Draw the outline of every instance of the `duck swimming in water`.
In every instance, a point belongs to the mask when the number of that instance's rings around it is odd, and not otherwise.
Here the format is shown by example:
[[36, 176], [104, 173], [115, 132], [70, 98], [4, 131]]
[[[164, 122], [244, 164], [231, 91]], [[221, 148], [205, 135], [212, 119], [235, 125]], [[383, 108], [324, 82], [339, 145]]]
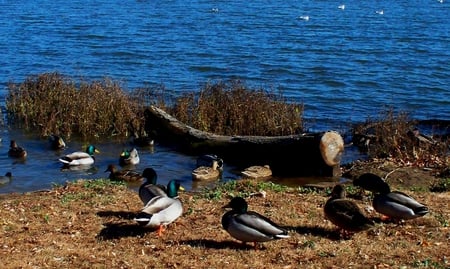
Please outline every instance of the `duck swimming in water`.
[[99, 151], [95, 146], [91, 145], [90, 145], [86, 148], [86, 152], [77, 151], [64, 156], [59, 159], [59, 161], [68, 166], [73, 166], [90, 165], [94, 163], [95, 161], [94, 156], [93, 158], [94, 153], [99, 153]]
[[18, 145], [15, 140], [11, 140], [10, 143], [10, 147], [8, 152], [8, 156], [12, 157], [13, 158], [25, 158], [27, 155], [27, 151], [22, 147], [18, 146]]

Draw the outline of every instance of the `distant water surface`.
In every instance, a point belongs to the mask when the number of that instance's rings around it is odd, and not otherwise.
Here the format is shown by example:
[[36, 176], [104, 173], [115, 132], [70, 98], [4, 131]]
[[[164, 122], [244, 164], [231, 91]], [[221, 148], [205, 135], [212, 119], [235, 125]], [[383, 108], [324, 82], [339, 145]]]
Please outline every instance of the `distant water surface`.
[[[307, 126], [311, 131], [331, 129], [346, 131], [352, 123], [363, 121], [369, 116], [376, 116], [385, 106], [409, 112], [413, 118], [450, 120], [450, 37], [449, 1], [440, 2], [436, 0], [400, 1], [290, 1], [143, 1], [12, 1], [4, 0], [0, 12], [0, 49], [2, 53], [0, 60], [1, 105], [4, 106], [8, 81], [20, 82], [30, 75], [56, 71], [78, 80], [96, 80], [109, 77], [122, 82], [125, 89], [162, 84], [175, 96], [201, 88], [205, 82], [238, 78], [255, 88], [280, 89], [290, 101], [304, 103]], [[50, 182], [59, 182], [83, 176], [100, 176], [96, 171], [85, 174], [59, 172], [56, 157], [43, 149], [42, 142], [4, 126], [2, 148], [6, 155], [9, 140], [15, 139], [31, 148], [30, 159], [19, 165], [0, 154], [0, 171], [12, 170], [17, 177], [10, 185], [0, 187], [0, 192], [32, 190], [50, 186]], [[188, 183], [192, 157], [156, 147], [154, 154], [148, 151], [148, 163], [141, 165], [160, 165], [164, 178], [181, 176]], [[105, 144], [101, 160], [115, 159], [117, 149], [112, 141]], [[69, 149], [82, 148], [74, 142]], [[337, 8], [345, 3], [345, 9]]]

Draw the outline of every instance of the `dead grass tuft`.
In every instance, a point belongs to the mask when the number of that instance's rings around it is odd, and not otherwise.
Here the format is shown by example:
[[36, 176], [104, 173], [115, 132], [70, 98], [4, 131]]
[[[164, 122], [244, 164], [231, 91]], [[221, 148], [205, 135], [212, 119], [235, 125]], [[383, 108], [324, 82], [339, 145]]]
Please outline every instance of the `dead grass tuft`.
[[240, 81], [235, 80], [227, 83], [223, 82], [212, 83], [208, 83], [197, 93], [191, 93], [179, 98], [170, 112], [175, 117], [179, 120], [195, 128], [212, 133], [226, 135], [262, 135], [273, 136], [297, 134], [303, 132], [303, 121], [302, 117], [304, 108], [302, 104], [289, 103], [281, 94], [274, 91], [268, 91], [261, 89], [253, 89], [248, 87]]
[[102, 81], [96, 81], [89, 83], [82, 82], [78, 85], [73, 81], [57, 73], [47, 73], [27, 78], [22, 84], [9, 83], [9, 93], [6, 104], [6, 108], [8, 112], [10, 123], [18, 125], [28, 130], [39, 130], [41, 136], [45, 137], [53, 133], [59, 134], [68, 137], [75, 135], [85, 137], [94, 137], [127, 135], [132, 124], [138, 127], [142, 124], [137, 114], [139, 108], [121, 88], [118, 83], [106, 78]]
[[450, 141], [448, 137], [435, 137], [421, 133], [417, 127], [418, 122], [410, 119], [408, 113], [402, 112], [396, 114], [392, 108], [380, 112], [379, 117], [374, 119], [369, 117], [365, 123], [358, 125], [352, 130], [353, 136], [353, 141], [361, 150], [366, 151], [370, 158], [390, 159], [400, 164], [421, 167], [446, 168], [450, 165], [449, 158]]

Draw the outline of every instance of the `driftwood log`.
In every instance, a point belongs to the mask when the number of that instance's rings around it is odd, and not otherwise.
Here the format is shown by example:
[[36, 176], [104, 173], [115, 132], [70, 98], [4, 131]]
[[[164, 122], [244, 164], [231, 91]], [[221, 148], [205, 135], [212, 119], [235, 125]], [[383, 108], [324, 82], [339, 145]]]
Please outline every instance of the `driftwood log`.
[[189, 155], [215, 154], [221, 157], [227, 163], [242, 168], [254, 165], [269, 165], [273, 172], [273, 176], [320, 176], [331, 177], [340, 175], [340, 163], [342, 154], [344, 150], [344, 143], [342, 137], [337, 132], [333, 131], [284, 136], [231, 136], [219, 135], [201, 131], [191, 127], [179, 121], [158, 107], [152, 106], [146, 110], [146, 131], [156, 138], [158, 142], [174, 147], [179, 151]]

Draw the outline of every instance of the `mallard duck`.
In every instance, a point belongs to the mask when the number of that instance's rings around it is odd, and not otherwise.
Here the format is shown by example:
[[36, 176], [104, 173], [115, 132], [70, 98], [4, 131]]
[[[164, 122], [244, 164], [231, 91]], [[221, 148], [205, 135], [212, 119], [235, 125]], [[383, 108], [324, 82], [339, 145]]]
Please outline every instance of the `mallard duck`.
[[405, 220], [417, 218], [425, 215], [430, 212], [426, 205], [420, 203], [410, 196], [402, 192], [398, 191], [392, 191], [392, 192], [381, 194], [375, 194], [373, 201], [373, 206], [376, 211], [381, 214], [389, 218], [396, 220]]
[[262, 166], [251, 166], [243, 170], [241, 173], [244, 178], [257, 179], [266, 179], [272, 176], [272, 172], [269, 165], [266, 165]]
[[66, 155], [59, 159], [59, 161], [63, 163], [65, 165], [71, 166], [86, 165], [90, 165], [94, 163], [95, 162], [95, 158], [93, 157], [94, 153], [100, 153], [98, 149], [94, 146], [93, 145], [89, 145], [86, 149], [86, 151], [84, 152], [79, 151]]
[[244, 243], [249, 242], [253, 242], [256, 248], [258, 242], [263, 242], [290, 237], [287, 230], [283, 229], [268, 218], [254, 211], [248, 211], [248, 203], [241, 197], [234, 197], [228, 204], [223, 207], [232, 209], [224, 214], [222, 218], [222, 227], [234, 238]]
[[105, 172], [110, 172], [109, 177], [110, 180], [115, 181], [136, 182], [143, 181], [144, 177], [139, 173], [133, 170], [126, 169], [124, 170], [118, 170], [116, 166], [113, 164], [109, 164]]
[[212, 167], [214, 164], [215, 163], [217, 164], [217, 168], [219, 171], [223, 171], [223, 164], [224, 164], [223, 160], [216, 155], [212, 154], [206, 154], [198, 157], [196, 161], [196, 168], [204, 166], [205, 167]]
[[22, 147], [18, 146], [15, 140], [11, 140], [10, 143], [10, 147], [8, 153], [9, 156], [15, 158], [25, 158], [27, 155], [27, 151]]
[[162, 185], [157, 185], [156, 183], [157, 179], [157, 175], [155, 170], [152, 168], [147, 168], [143, 171], [142, 175], [146, 180], [140, 187], [138, 192], [140, 198], [144, 205], [145, 205], [153, 198], [157, 196], [167, 196], [166, 189], [166, 187]]
[[134, 136], [132, 142], [135, 146], [142, 147], [153, 147], [154, 145], [154, 139], [150, 137], [146, 136], [138, 137], [139, 136]]
[[9, 183], [10, 182], [12, 177], [12, 173], [11, 172], [7, 172], [4, 176], [0, 176], [0, 185], [4, 185]]
[[151, 199], [144, 207], [134, 220], [142, 226], [147, 227], [154, 228], [158, 228], [158, 235], [161, 236], [165, 226], [169, 225], [171, 223], [181, 216], [183, 212], [183, 207], [181, 202], [178, 197], [178, 190], [185, 190], [180, 184], [179, 180], [171, 180], [167, 186], [167, 196], [157, 196]]
[[374, 222], [365, 216], [362, 211], [355, 202], [352, 201], [345, 198], [345, 188], [339, 184], [334, 187], [332, 191], [331, 196], [327, 201], [324, 206], [324, 211], [325, 217], [335, 225], [339, 227], [345, 233], [359, 232], [370, 228], [374, 226]]
[[219, 165], [217, 160], [214, 160], [211, 167], [207, 166], [202, 166], [198, 167], [192, 171], [192, 176], [193, 180], [197, 180], [201, 181], [206, 180], [215, 180], [219, 178], [222, 172], [218, 169]]
[[139, 164], [140, 160], [138, 152], [136, 148], [131, 149], [133, 150], [123, 150], [119, 158], [119, 163], [121, 166], [130, 165], [135, 165]]
[[50, 147], [53, 150], [58, 150], [62, 149], [66, 147], [66, 145], [62, 137], [55, 135], [51, 134], [48, 139]]
[[426, 215], [429, 211], [426, 205], [420, 203], [410, 196], [400, 191], [391, 191], [389, 185], [379, 176], [372, 174], [364, 174], [354, 181], [354, 185], [370, 191], [374, 193], [373, 204], [375, 211], [386, 216], [383, 218], [390, 218], [397, 221], [417, 218]]

